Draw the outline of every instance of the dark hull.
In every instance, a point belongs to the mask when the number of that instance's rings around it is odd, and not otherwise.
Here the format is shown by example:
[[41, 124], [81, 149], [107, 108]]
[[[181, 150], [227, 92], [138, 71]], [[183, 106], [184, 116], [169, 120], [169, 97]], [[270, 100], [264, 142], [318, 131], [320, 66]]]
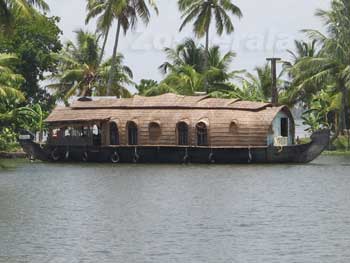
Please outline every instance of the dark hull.
[[325, 149], [329, 143], [329, 130], [323, 130], [313, 134], [311, 143], [307, 144], [282, 147], [255, 147], [247, 148], [183, 147], [151, 146], [135, 146], [119, 147], [109, 146], [105, 147], [69, 146], [60, 146], [40, 145], [30, 140], [24, 140], [20, 141], [23, 148], [30, 158], [44, 161], [65, 162], [63, 161], [86, 162], [132, 163], [205, 163], [228, 164], [267, 163], [308, 163], [318, 157]]

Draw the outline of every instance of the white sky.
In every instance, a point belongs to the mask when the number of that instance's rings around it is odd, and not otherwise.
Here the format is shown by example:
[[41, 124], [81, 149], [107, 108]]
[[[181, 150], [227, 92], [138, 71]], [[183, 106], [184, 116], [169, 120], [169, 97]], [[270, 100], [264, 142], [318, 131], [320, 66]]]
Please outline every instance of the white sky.
[[[293, 49], [294, 45], [293, 40], [302, 38], [301, 29], [309, 28], [322, 29], [322, 23], [314, 14], [317, 8], [328, 9], [330, 0], [237, 0], [233, 2], [241, 8], [244, 16], [241, 20], [233, 19], [236, 29], [232, 35], [219, 37], [212, 32], [211, 37], [212, 44], [220, 45], [223, 51], [233, 50], [238, 54], [232, 65], [233, 70], [243, 69], [252, 70], [256, 66], [264, 64], [266, 57], [275, 56], [288, 59], [287, 49]], [[157, 67], [165, 61], [163, 47], [173, 47], [183, 39], [192, 36], [190, 25], [180, 34], [178, 30], [181, 23], [181, 16], [177, 8], [177, 0], [157, 0], [160, 13], [158, 17], [154, 13], [151, 22], [146, 29], [140, 24], [135, 32], [128, 32], [127, 36], [121, 35], [119, 52], [123, 53], [125, 57], [125, 64], [131, 67], [134, 73], [134, 81], [138, 82], [142, 78], [150, 78], [158, 80], [162, 78]], [[62, 40], [75, 39], [73, 31], [82, 28], [94, 31], [95, 27], [94, 22], [85, 27], [85, 14], [86, 0], [47, 0], [51, 10], [51, 14], [61, 17], [60, 27], [64, 33]], [[107, 54], [111, 55], [114, 41], [115, 27], [108, 43]]]

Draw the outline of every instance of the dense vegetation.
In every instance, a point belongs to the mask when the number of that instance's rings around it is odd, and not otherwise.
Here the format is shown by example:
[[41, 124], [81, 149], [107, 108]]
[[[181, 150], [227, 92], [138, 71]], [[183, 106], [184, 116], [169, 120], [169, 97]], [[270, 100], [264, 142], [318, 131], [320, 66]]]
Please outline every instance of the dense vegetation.
[[[210, 28], [214, 25], [216, 34], [233, 34], [235, 26], [232, 18], [243, 18], [243, 12], [230, 0], [178, 0], [178, 6], [183, 20], [179, 27], [180, 31], [186, 26], [192, 25], [193, 31], [197, 39], [186, 39], [175, 48], [165, 48], [166, 60], [159, 68], [164, 77], [161, 81], [143, 79], [138, 83], [133, 83], [133, 72], [124, 62], [124, 57], [118, 50], [121, 33], [127, 34], [130, 30], [134, 30], [139, 21], [146, 25], [160, 11], [153, 0], [122, 1], [118, 0], [86, 0], [87, 10], [86, 24], [96, 17], [96, 33], [87, 32], [82, 29], [76, 32], [76, 39], [62, 44], [60, 40], [61, 31], [58, 26], [59, 17], [48, 17], [49, 6], [42, 0], [0, 0], [0, 150], [10, 150], [16, 146], [16, 138], [20, 129], [39, 131], [46, 129], [43, 121], [57, 102], [67, 103], [71, 96], [105, 96], [130, 97], [129, 88], [134, 85], [140, 95], [152, 96], [170, 92], [186, 95], [193, 95], [198, 92], [207, 92], [211, 97], [230, 98], [238, 98], [255, 101], [271, 101], [271, 69], [269, 64], [257, 66], [253, 72], [231, 70], [231, 64], [236, 55], [233, 51], [224, 54], [219, 46], [210, 46]], [[291, 57], [290, 61], [283, 61], [283, 70], [278, 77], [279, 103], [304, 109], [303, 119], [310, 132], [323, 127], [332, 128], [336, 147], [345, 149], [347, 145], [346, 132], [349, 127], [350, 53], [350, 0], [332, 0], [329, 10], [317, 10], [316, 14], [324, 23], [324, 34], [316, 30], [305, 30], [305, 40], [295, 40], [295, 50], [289, 50]], [[117, 27], [112, 57], [105, 57], [106, 42], [115, 23]], [[198, 43], [201, 38], [205, 38], [205, 46]]]

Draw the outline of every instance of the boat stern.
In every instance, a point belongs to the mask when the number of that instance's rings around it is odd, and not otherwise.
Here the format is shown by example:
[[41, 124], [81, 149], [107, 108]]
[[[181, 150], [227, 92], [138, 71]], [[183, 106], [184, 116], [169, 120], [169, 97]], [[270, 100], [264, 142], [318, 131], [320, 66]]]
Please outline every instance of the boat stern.
[[35, 135], [29, 131], [25, 130], [21, 130], [19, 134], [18, 140], [23, 150], [31, 160], [33, 160], [37, 159], [45, 161], [48, 160], [47, 155], [40, 144], [35, 142]]

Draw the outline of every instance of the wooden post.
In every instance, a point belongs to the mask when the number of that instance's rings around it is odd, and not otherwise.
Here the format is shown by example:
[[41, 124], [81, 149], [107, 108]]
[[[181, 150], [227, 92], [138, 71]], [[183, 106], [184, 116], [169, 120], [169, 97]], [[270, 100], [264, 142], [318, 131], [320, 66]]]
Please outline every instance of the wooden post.
[[276, 67], [277, 61], [279, 61], [282, 59], [280, 58], [267, 58], [267, 61], [270, 61], [271, 63], [272, 82], [272, 98], [271, 102], [273, 105], [277, 105], [278, 103], [278, 97], [277, 82], [277, 78]]

